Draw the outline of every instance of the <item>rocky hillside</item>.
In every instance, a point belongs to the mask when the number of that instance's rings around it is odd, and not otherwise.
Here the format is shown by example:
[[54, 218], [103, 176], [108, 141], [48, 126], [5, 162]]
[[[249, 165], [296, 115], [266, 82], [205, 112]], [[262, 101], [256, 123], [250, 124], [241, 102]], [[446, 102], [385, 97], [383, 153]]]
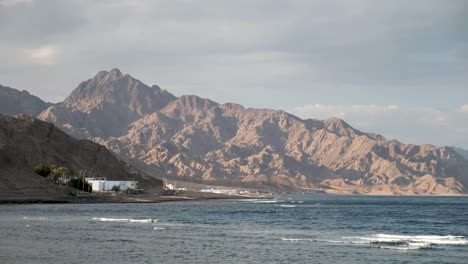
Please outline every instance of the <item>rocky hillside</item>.
[[47, 108], [52, 105], [43, 101], [37, 97], [30, 94], [26, 91], [21, 91], [11, 88], [0, 85], [0, 113], [5, 114], [13, 115], [20, 114], [27, 114], [36, 116], [37, 115]]
[[381, 136], [358, 131], [342, 120], [333, 118], [326, 120], [301, 119], [283, 111], [245, 108], [236, 104], [221, 104], [195, 96], [182, 96], [178, 98], [156, 86], [149, 87], [128, 75], [123, 75], [116, 69], [109, 72], [101, 71], [94, 78], [79, 85], [63, 103], [50, 107], [39, 115], [41, 119], [53, 122], [75, 137], [88, 138], [105, 145], [123, 158], [144, 171], [171, 179], [209, 184], [285, 190], [321, 191], [331, 193], [416, 194], [453, 194], [467, 192], [468, 180], [468, 162], [451, 148], [426, 145], [407, 145], [394, 140], [390, 141]]
[[28, 115], [11, 116], [7, 115], [0, 115], [0, 197], [59, 197], [67, 194], [65, 189], [53, 184], [48, 180], [36, 174], [33, 168], [40, 163], [55, 164], [69, 168], [72, 175], [78, 175], [80, 170], [86, 170], [94, 172], [98, 176], [106, 177], [110, 179], [136, 179], [147, 189], [156, 188], [161, 188], [162, 182], [136, 170], [120, 160], [103, 146], [88, 140], [78, 140], [71, 137], [57, 128], [52, 124], [37, 119]]

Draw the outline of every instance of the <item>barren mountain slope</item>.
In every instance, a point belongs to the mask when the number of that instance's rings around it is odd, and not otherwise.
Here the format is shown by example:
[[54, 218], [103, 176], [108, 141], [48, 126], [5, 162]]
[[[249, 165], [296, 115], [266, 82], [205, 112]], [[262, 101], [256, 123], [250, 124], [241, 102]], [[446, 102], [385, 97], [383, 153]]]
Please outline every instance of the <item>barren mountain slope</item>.
[[17, 114], [27, 114], [36, 116], [44, 110], [52, 104], [43, 101], [37, 97], [30, 94], [26, 91], [21, 91], [11, 88], [0, 85], [0, 114], [16, 115]]
[[10, 116], [6, 115], [0, 115], [0, 178], [3, 182], [0, 186], [0, 197], [54, 197], [66, 195], [65, 189], [53, 184], [49, 181], [34, 173], [34, 166], [40, 163], [56, 164], [69, 168], [73, 176], [81, 170], [93, 171], [96, 175], [112, 179], [136, 179], [145, 187], [158, 189], [163, 185], [161, 181], [137, 171], [118, 159], [109, 151], [105, 147], [88, 140], [77, 140], [64, 133], [52, 124], [39, 120], [27, 115]]
[[[125, 99], [125, 94], [132, 90], [132, 84], [140, 82], [127, 75], [116, 75], [113, 71], [100, 73], [92, 80], [97, 80], [99, 85], [85, 84], [94, 90], [92, 95], [81, 84], [63, 104], [55, 107], [55, 112], [46, 109], [39, 117], [52, 121], [74, 135], [85, 136], [105, 145], [125, 159], [147, 172], [162, 174], [171, 179], [213, 184], [288, 190], [320, 190], [332, 193], [421, 194], [452, 194], [465, 192], [468, 185], [468, 162], [452, 149], [445, 147], [407, 145], [394, 141], [387, 141], [381, 136], [364, 133], [353, 128], [345, 122], [335, 118], [324, 120], [304, 120], [282, 111], [259, 109], [248, 109], [236, 104], [221, 104], [195, 96], [183, 96], [176, 98], [166, 92], [157, 107], [149, 107], [144, 111], [135, 111], [134, 105], [142, 105], [149, 100], [129, 100], [146, 85], [141, 84]], [[102, 123], [94, 127], [93, 123], [102, 116], [127, 116], [118, 111], [114, 112], [105, 107], [94, 107], [94, 102], [110, 102], [119, 100], [119, 108], [132, 118], [121, 118], [120, 123], [108, 118], [110, 132], [103, 133]], [[69, 119], [71, 115], [83, 115], [83, 119]], [[161, 92], [157, 92], [151, 102], [156, 101]], [[120, 128], [114, 130], [115, 121]], [[100, 96], [104, 91], [108, 91], [105, 96]]]

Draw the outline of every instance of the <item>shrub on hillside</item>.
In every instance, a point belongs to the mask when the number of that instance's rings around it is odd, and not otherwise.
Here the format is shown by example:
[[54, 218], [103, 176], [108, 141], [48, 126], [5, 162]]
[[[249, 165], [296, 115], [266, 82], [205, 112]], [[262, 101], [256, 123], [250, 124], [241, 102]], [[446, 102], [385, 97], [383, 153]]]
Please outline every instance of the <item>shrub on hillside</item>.
[[37, 173], [39, 175], [44, 177], [48, 177], [50, 175], [51, 171], [50, 167], [47, 165], [43, 163], [41, 163], [34, 167], [35, 173]]
[[50, 168], [50, 176], [54, 183], [59, 184], [66, 184], [70, 173], [67, 167], [61, 167], [54, 165], [53, 164]]

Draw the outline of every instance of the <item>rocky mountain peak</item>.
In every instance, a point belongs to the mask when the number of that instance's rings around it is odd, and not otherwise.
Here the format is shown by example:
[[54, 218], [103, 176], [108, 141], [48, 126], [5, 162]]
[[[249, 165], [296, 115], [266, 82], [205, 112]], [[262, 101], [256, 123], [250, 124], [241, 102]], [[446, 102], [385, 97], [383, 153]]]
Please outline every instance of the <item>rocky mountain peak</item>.
[[39, 116], [43, 120], [66, 125], [63, 129], [69, 133], [78, 137], [88, 137], [87, 135], [99, 136], [105, 138], [118, 135], [127, 129], [128, 125], [143, 116], [158, 111], [177, 98], [168, 92], [154, 85], [150, 87], [143, 83], [139, 80], [127, 74], [123, 74], [117, 69], [113, 69], [109, 71], [100, 71], [93, 78], [79, 84], [65, 100], [62, 104], [58, 105], [46, 110]]
[[364, 134], [359, 131], [350, 126], [350, 125], [343, 120], [335, 117], [331, 118], [330, 118], [323, 121], [326, 128], [332, 132], [340, 136], [353, 137], [356, 135], [359, 135]]
[[73, 107], [90, 107], [102, 102], [123, 105], [137, 111], [142, 111], [146, 113], [151, 113], [164, 107], [171, 101], [177, 98], [166, 91], [155, 85], [150, 87], [130, 75], [121, 73], [120, 70], [115, 68], [109, 71], [99, 71], [93, 78], [81, 83], [64, 101], [65, 105]]

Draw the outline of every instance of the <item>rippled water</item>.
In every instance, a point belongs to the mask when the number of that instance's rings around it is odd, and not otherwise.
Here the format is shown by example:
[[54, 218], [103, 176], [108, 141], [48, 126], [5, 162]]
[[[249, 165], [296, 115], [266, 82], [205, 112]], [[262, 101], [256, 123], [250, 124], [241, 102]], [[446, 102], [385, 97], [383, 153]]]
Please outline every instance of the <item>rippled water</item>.
[[468, 251], [468, 197], [391, 197], [294, 195], [265, 200], [236, 200], [189, 202], [178, 202], [154, 204], [12, 205], [0, 205], [0, 263], [7, 263], [467, 263]]

